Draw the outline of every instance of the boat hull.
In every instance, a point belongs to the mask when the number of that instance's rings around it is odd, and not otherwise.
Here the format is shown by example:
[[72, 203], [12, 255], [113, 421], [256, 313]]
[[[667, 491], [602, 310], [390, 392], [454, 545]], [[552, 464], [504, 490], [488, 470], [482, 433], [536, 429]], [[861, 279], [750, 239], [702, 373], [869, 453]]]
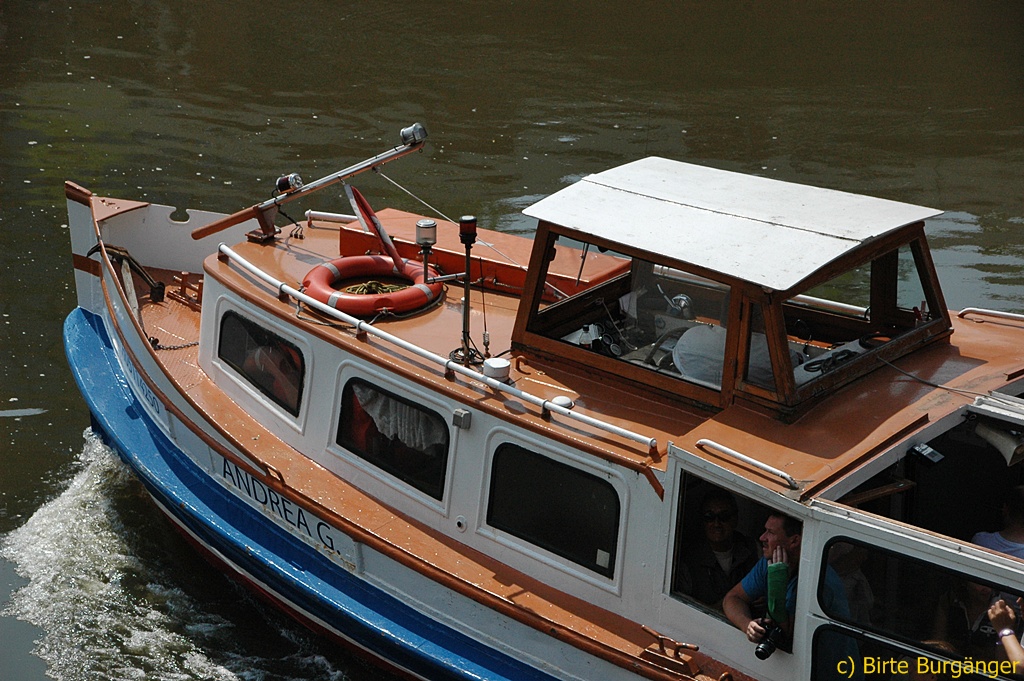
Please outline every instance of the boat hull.
[[118, 362], [115, 349], [101, 317], [80, 308], [68, 315], [64, 331], [65, 348], [75, 379], [90, 408], [95, 429], [133, 471], [164, 514], [187, 539], [229, 576], [243, 583], [305, 625], [401, 674], [426, 679], [557, 679], [425, 615], [357, 574], [357, 570], [346, 570], [269, 518], [266, 506], [262, 512], [218, 483], [156, 425], [130, 388]]

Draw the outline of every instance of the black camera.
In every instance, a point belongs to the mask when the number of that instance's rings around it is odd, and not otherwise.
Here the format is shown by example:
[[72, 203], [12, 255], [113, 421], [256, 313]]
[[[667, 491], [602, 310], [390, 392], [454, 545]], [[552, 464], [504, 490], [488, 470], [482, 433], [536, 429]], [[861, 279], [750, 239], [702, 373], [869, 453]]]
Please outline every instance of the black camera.
[[772, 620], [763, 620], [762, 623], [766, 630], [765, 635], [761, 642], [756, 645], [755, 650], [756, 657], [761, 660], [766, 660], [774, 653], [779, 646], [784, 644], [785, 634], [780, 626]]

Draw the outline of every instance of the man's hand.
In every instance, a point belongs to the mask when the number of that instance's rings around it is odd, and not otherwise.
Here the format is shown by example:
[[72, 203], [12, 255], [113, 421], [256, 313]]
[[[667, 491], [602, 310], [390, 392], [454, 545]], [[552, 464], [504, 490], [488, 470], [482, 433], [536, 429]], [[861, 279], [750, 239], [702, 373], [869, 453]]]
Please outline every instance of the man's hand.
[[1004, 629], [1014, 629], [1015, 613], [1012, 607], [1006, 604], [1004, 600], [1000, 599], [991, 605], [988, 611], [988, 617], [992, 626], [998, 631]]
[[753, 643], [760, 643], [767, 633], [762, 621], [757, 619], [751, 619], [745, 630], [745, 633], [749, 641]]

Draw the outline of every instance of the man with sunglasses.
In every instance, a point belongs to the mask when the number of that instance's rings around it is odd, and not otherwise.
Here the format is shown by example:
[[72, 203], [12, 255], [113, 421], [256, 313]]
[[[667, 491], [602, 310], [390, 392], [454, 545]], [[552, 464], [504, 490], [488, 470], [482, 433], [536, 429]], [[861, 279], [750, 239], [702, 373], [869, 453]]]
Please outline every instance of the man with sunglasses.
[[720, 488], [713, 488], [702, 498], [700, 519], [703, 535], [701, 542], [687, 549], [683, 557], [683, 567], [680, 586], [682, 592], [705, 604], [721, 610], [721, 602], [726, 593], [747, 574], [759, 558], [754, 543], [736, 530], [738, 515], [736, 499], [728, 492]]

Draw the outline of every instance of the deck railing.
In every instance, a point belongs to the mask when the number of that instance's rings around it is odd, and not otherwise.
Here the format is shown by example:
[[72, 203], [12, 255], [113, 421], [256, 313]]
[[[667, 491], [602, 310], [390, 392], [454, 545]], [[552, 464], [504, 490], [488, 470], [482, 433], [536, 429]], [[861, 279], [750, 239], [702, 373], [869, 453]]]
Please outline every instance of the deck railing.
[[1024, 321], [1024, 315], [982, 308], [969, 307], [961, 310], [957, 316], [963, 318], [969, 314], [975, 314], [997, 318]]
[[274, 278], [239, 255], [222, 242], [217, 249], [223, 256], [253, 276], [273, 287], [281, 298], [290, 297], [322, 313], [352, 326], [359, 332], [368, 334], [443, 367], [445, 371], [461, 375], [538, 407], [544, 412], [552, 412], [573, 420], [646, 446], [651, 456], [657, 458], [657, 440], [587, 415], [581, 414], [554, 402], [531, 394], [480, 373], [453, 360], [439, 355], [377, 328], [367, 322], [326, 305]]
[[799, 489], [799, 485], [795, 479], [787, 473], [777, 468], [764, 463], [750, 456], [746, 455], [710, 439], [702, 438], [697, 441], [697, 446], [709, 448], [736, 459], [763, 471], [778, 477], [785, 481], [790, 488], [794, 490]]

